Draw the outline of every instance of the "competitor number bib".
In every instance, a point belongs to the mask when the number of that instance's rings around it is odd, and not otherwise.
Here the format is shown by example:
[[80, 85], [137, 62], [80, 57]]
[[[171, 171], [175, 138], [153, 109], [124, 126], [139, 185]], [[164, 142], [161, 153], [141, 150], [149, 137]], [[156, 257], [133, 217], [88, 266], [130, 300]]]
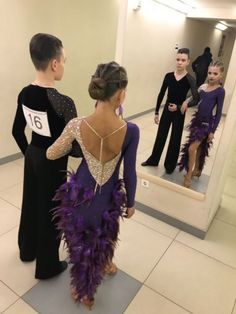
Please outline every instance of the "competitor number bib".
[[24, 115], [28, 125], [34, 132], [40, 135], [45, 136], [51, 137], [51, 134], [49, 126], [47, 112], [45, 112], [33, 110], [29, 108], [22, 104]]

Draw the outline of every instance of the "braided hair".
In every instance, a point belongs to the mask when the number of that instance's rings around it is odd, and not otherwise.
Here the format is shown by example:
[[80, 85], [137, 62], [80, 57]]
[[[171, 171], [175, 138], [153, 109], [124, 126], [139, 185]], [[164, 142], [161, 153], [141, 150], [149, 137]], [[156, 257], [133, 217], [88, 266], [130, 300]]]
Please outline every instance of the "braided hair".
[[92, 99], [106, 101], [115, 94], [118, 89], [123, 89], [127, 86], [128, 82], [127, 74], [125, 69], [116, 62], [113, 61], [105, 64], [99, 64], [94, 74], [91, 79], [88, 89], [90, 95]]
[[218, 60], [214, 61], [212, 61], [209, 66], [210, 67], [218, 67], [220, 70], [222, 74], [224, 71], [224, 65], [222, 61]]

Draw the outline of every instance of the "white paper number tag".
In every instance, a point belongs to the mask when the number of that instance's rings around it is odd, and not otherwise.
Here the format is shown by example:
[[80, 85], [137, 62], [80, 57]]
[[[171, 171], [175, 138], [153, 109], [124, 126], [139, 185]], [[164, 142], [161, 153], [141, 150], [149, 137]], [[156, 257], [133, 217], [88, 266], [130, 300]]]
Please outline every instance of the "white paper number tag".
[[22, 104], [24, 115], [28, 125], [32, 130], [38, 134], [45, 136], [51, 137], [51, 135], [48, 120], [47, 112], [37, 111], [31, 109]]

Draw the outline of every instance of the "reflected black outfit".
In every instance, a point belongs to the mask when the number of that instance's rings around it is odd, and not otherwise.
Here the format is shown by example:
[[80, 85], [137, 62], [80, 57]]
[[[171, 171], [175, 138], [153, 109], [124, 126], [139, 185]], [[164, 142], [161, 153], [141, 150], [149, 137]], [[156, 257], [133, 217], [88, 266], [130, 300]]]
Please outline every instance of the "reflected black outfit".
[[[22, 90], [18, 97], [18, 105], [13, 126], [12, 133], [17, 143], [25, 158], [24, 163], [24, 178], [22, 208], [18, 238], [18, 242], [20, 253], [20, 257], [22, 261], [33, 261], [36, 257], [36, 266], [35, 277], [39, 279], [44, 279], [49, 278], [61, 272], [66, 266], [66, 262], [60, 262], [58, 251], [60, 243], [58, 236], [58, 232], [55, 228], [50, 210], [57, 205], [52, 200], [56, 190], [66, 179], [66, 174], [68, 155], [52, 162], [46, 158], [46, 149], [59, 137], [68, 121], [77, 116], [76, 109], [73, 101], [68, 97], [58, 93], [57, 89], [40, 87], [35, 85], [29, 85]], [[51, 136], [43, 136], [32, 131], [32, 137], [29, 145], [25, 134], [26, 120], [23, 111], [23, 104], [29, 109], [47, 113], [49, 127]]]
[[207, 76], [208, 68], [212, 60], [212, 55], [211, 53], [206, 51], [207, 52], [205, 52], [194, 60], [192, 64], [192, 69], [196, 76], [196, 79], [197, 87], [201, 86], [205, 81]]
[[[172, 173], [176, 167], [180, 149], [181, 140], [183, 129], [184, 124], [185, 114], [181, 114], [180, 108], [185, 99], [190, 88], [193, 99], [189, 102], [188, 106], [192, 106], [197, 103], [199, 98], [195, 81], [191, 75], [187, 73], [184, 77], [179, 80], [176, 80], [174, 72], [166, 73], [159, 95], [158, 95], [155, 113], [158, 114], [160, 106], [166, 91], [168, 89], [167, 99], [163, 111], [160, 121], [156, 138], [151, 156], [141, 165], [146, 166], [150, 165], [154, 166], [158, 166], [161, 155], [164, 148], [170, 127], [172, 125], [171, 135], [165, 160], [164, 165], [167, 173]], [[173, 103], [177, 105], [177, 111], [173, 112], [169, 111], [168, 107], [169, 103]]]

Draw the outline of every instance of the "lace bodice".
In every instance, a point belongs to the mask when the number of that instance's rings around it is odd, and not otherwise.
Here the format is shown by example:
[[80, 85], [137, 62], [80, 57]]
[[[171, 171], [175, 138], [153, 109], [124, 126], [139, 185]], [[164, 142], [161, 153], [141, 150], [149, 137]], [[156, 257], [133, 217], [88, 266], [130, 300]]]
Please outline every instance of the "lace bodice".
[[[69, 122], [59, 139], [47, 150], [47, 157], [50, 159], [55, 159], [63, 156], [68, 153], [71, 149], [71, 144], [74, 139], [76, 139], [80, 145], [85, 159], [87, 163], [89, 170], [96, 183], [95, 191], [98, 186], [102, 186], [109, 180], [112, 175], [121, 156], [121, 151], [112, 159], [104, 163], [101, 162], [102, 158], [103, 150], [103, 141], [126, 126], [126, 123], [111, 133], [104, 137], [100, 136], [93, 128], [85, 119], [81, 119], [75, 118]], [[100, 155], [99, 160], [85, 148], [81, 134], [81, 122], [84, 121], [87, 125], [100, 140]]]

